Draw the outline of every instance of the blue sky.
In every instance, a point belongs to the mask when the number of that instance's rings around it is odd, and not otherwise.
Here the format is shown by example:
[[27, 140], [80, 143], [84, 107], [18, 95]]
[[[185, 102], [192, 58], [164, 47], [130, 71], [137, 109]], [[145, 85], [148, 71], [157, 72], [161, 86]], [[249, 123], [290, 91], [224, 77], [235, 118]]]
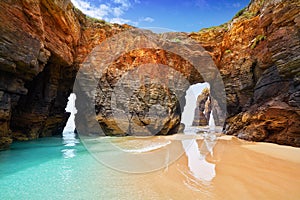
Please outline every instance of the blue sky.
[[180, 0], [104, 0], [71, 0], [76, 7], [83, 11], [87, 15], [114, 23], [119, 23], [121, 24], [126, 23], [138, 27], [157, 27], [186, 32], [198, 31], [202, 28], [219, 25], [231, 19], [238, 11], [247, 6], [250, 0], [192, 0], [188, 1]]

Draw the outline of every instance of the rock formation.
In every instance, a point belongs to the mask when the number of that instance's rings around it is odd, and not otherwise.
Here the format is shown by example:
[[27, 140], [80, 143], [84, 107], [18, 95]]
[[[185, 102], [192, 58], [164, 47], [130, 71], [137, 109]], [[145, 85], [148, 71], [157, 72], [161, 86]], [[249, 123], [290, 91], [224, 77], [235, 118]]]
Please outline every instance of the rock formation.
[[128, 29], [127, 25], [122, 26], [115, 24], [108, 24], [100, 20], [95, 20], [87, 17], [78, 10], [74, 8], [70, 1], [62, 0], [51, 1], [49, 0], [25, 0], [15, 1], [5, 0], [0, 2], [0, 92], [0, 149], [6, 149], [13, 140], [23, 140], [34, 139], [40, 137], [49, 136], [61, 133], [68, 117], [64, 110], [66, 105], [69, 94], [71, 93], [78, 66], [82, 62], [86, 55], [94, 46], [113, 34]]
[[241, 138], [251, 140], [272, 142], [296, 146], [300, 146], [300, 117], [299, 96], [300, 86], [299, 82], [300, 72], [300, 27], [300, 5], [299, 1], [291, 0], [284, 1], [260, 0], [253, 0], [247, 8], [241, 11], [229, 22], [220, 26], [202, 30], [197, 33], [191, 33], [190, 36], [200, 42], [205, 49], [211, 54], [222, 75], [226, 89], [228, 114], [225, 129], [225, 134], [235, 135]]
[[[127, 25], [110, 24], [101, 20], [97, 20], [87, 17], [78, 10], [67, 0], [21, 0], [17, 1], [3, 0], [0, 3], [0, 145], [0, 149], [6, 149], [13, 140], [27, 140], [61, 133], [68, 116], [64, 111], [68, 97], [71, 92], [78, 69], [92, 49], [106, 39], [116, 34], [132, 28]], [[249, 6], [240, 12], [229, 22], [221, 26], [203, 30], [196, 33], [190, 33], [189, 37], [194, 39], [209, 52], [220, 71], [225, 85], [227, 98], [227, 117], [225, 129], [225, 134], [232, 134], [244, 139], [259, 141], [265, 141], [296, 146], [300, 146], [300, 35], [300, 3], [296, 0], [279, 1], [271, 0], [252, 0]], [[191, 83], [202, 82], [201, 75], [192, 73], [189, 65], [175, 55], [162, 51], [147, 49], [129, 52], [116, 60], [103, 77], [110, 83], [117, 81], [120, 74], [128, 71], [127, 67], [133, 67], [145, 63], [160, 64], [170, 64], [173, 59], [173, 68], [181, 71]], [[172, 99], [172, 95], [168, 90], [152, 83], [145, 88], [140, 88], [134, 92], [133, 98], [138, 99], [143, 96], [143, 103], [131, 110], [136, 114], [130, 119], [135, 124], [143, 123], [147, 124], [150, 119], [144, 112], [149, 105], [167, 105], [162, 99]], [[108, 134], [117, 134], [122, 133], [109, 120], [108, 110], [99, 95], [97, 99], [96, 108], [98, 119], [102, 127], [106, 127]], [[180, 118], [178, 103], [180, 99], [169, 103], [170, 114], [175, 114], [169, 120], [161, 134], [167, 134], [172, 133], [172, 129], [178, 127]], [[145, 92], [149, 92], [150, 96], [144, 96]], [[218, 93], [210, 95], [217, 97]], [[108, 90], [105, 95], [110, 95]]]
[[[111, 53], [101, 46], [93, 51], [89, 57], [83, 64], [79, 72], [82, 76], [83, 81], [76, 81], [75, 85], [78, 85], [79, 92], [83, 91], [80, 96], [80, 102], [84, 102], [78, 108], [86, 117], [82, 117], [77, 118], [85, 127], [79, 126], [79, 131], [83, 133], [113, 135], [164, 135], [176, 133], [180, 127], [181, 114], [185, 103], [185, 95], [189, 85], [205, 81], [200, 72], [212, 72], [213, 62], [208, 60], [209, 56], [203, 48], [196, 51], [184, 47], [192, 46], [197, 43], [189, 38], [183, 33], [167, 33], [159, 35], [146, 31], [132, 30], [133, 35], [125, 33], [117, 43], [109, 42], [109, 47], [117, 52], [127, 52], [114, 59], [105, 68], [103, 65], [110, 56]], [[138, 33], [139, 43], [147, 44], [150, 48], [142, 48], [130, 50], [132, 46], [135, 47], [137, 37], [134, 33]], [[215, 76], [207, 76], [205, 80], [217, 82]], [[198, 64], [199, 72], [187, 59], [199, 63]], [[185, 48], [185, 56], [176, 55], [176, 52], [183, 54], [182, 49]], [[93, 123], [95, 117], [101, 125], [100, 129], [98, 123]], [[93, 75], [99, 71], [101, 71], [101, 75], [97, 76]], [[152, 48], [157, 44], [161, 48]], [[179, 45], [175, 38], [183, 45]], [[84, 77], [91, 77], [90, 81]], [[95, 86], [98, 86], [98, 90], [94, 90]], [[119, 50], [120, 46], [126, 49]], [[92, 98], [96, 92], [95, 100]], [[87, 70], [83, 70], [86, 66]]]
[[208, 88], [204, 88], [202, 92], [197, 98], [196, 107], [194, 115], [194, 119], [192, 125], [195, 126], [205, 126], [209, 124], [210, 115], [211, 111], [211, 105], [209, 89]]

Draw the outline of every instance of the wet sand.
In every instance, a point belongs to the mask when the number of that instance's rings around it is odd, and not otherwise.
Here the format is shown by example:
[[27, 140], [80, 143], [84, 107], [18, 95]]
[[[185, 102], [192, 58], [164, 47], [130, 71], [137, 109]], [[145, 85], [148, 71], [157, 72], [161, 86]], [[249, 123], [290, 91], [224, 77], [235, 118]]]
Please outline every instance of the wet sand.
[[[143, 200], [161, 200], [170, 199], [179, 200], [214, 199], [300, 199], [300, 148], [296, 148], [264, 143], [253, 143], [240, 140], [234, 137], [224, 136], [217, 139], [213, 137], [204, 137], [203, 134], [191, 135], [177, 135], [143, 138], [132, 138], [128, 137], [116, 138], [88, 138], [91, 147], [96, 151], [92, 152], [111, 163], [102, 163], [92, 157], [91, 150], [87, 151], [74, 137], [64, 137], [62, 142], [61, 138], [46, 138], [35, 141], [14, 144], [13, 149], [0, 153], [0, 199], [107, 199], [126, 200], [130, 199]], [[123, 172], [127, 169], [135, 169], [136, 174]], [[140, 170], [154, 170], [156, 171], [145, 173]], [[109, 164], [113, 166], [106, 167]]]
[[[218, 139], [210, 152], [208, 146], [203, 139], [198, 139], [195, 145], [199, 151], [191, 150], [200, 153], [200, 157], [194, 158], [191, 157], [192, 153], [186, 153], [173, 163], [161, 170], [149, 173], [141, 174], [128, 174], [134, 177], [129, 183], [134, 189], [132, 196], [133, 200], [141, 194], [147, 195], [143, 199], [246, 199], [300, 199], [300, 148], [296, 148], [271, 144], [246, 142], [233, 137], [223, 136]], [[176, 143], [178, 148], [183, 148], [180, 140], [172, 140], [172, 144]]]
[[288, 161], [299, 163], [300, 161], [300, 155], [299, 148], [282, 145], [275, 144], [269, 143], [256, 143], [252, 144], [248, 144], [244, 145], [241, 146], [250, 150], [270, 156], [275, 158], [282, 159]]

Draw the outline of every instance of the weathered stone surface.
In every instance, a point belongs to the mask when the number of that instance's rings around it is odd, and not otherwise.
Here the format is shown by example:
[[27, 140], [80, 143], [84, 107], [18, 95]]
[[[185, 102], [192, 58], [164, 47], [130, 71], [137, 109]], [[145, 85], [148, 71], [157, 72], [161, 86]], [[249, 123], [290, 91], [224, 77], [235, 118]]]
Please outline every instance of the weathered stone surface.
[[202, 92], [197, 98], [196, 107], [194, 115], [194, 119], [192, 125], [195, 126], [204, 126], [208, 125], [211, 111], [211, 106], [209, 89], [207, 88], [202, 91]]
[[[299, 33], [300, 5], [299, 1], [292, 0], [284, 1], [267, 1], [253, 0], [240, 16], [236, 17], [231, 21], [219, 27], [203, 30], [197, 33], [191, 33], [190, 36], [201, 43], [209, 51], [220, 71], [226, 87], [228, 117], [225, 129], [225, 134], [233, 134], [244, 139], [259, 141], [267, 141], [296, 146], [300, 146], [299, 137], [300, 133], [299, 124], [299, 94], [300, 88], [299, 84], [300, 58], [300, 40]], [[259, 123], [256, 119], [261, 112], [269, 114], [267, 115], [263, 114], [264, 118], [260, 118]], [[273, 109], [268, 105], [272, 102]], [[292, 117], [287, 117], [287, 113], [291, 114]], [[283, 123], [282, 119], [287, 118], [287, 120]]]
[[[64, 110], [66, 105], [68, 96], [72, 90], [74, 80], [79, 66], [78, 65], [91, 50], [96, 45], [111, 35], [128, 27], [128, 26], [113, 25], [107, 24], [101, 21], [95, 21], [89, 19], [78, 10], [74, 8], [69, 0], [58, 0], [54, 1], [42, 0], [25, 0], [15, 1], [5, 0], [0, 2], [0, 91], [1, 96], [0, 105], [0, 150], [8, 148], [12, 140], [25, 140], [48, 136], [61, 133], [69, 115]], [[91, 38], [97, 38], [96, 42]]]
[[[96, 97], [96, 110], [97, 118], [106, 135], [164, 135], [174, 133], [180, 128], [181, 113], [185, 104], [185, 93], [189, 85], [199, 82], [204, 81], [199, 72], [189, 62], [177, 55], [162, 49], [148, 48], [143, 49], [134, 50], [124, 54], [113, 62], [110, 66], [103, 71], [99, 82], [99, 86]], [[166, 34], [157, 36], [149, 32], [147, 36], [152, 36], [159, 40], [164, 41], [163, 45], [170, 47], [173, 46], [178, 48], [171, 39], [174, 39], [173, 34]], [[128, 46], [135, 44], [135, 37], [126, 40]], [[111, 102], [114, 102], [113, 97], [115, 94], [116, 105], [112, 107]], [[189, 38], [183, 37], [181, 42], [185, 42], [183, 38], [190, 40]], [[141, 36], [140, 40], [143, 40], [143, 36]], [[89, 84], [85, 83], [82, 87]], [[117, 45], [121, 45], [119, 41]], [[189, 54], [193, 54], [192, 50]], [[123, 75], [126, 76], [123, 80]]]
[[278, 70], [276, 66], [272, 66], [264, 71], [259, 80], [258, 80], [254, 89], [253, 103], [257, 103], [258, 104], [261, 102], [267, 101], [269, 99], [278, 96], [279, 94], [286, 93], [289, 91], [289, 87], [291, 80], [285, 79], [280, 76]]
[[234, 117], [228, 119], [228, 124], [226, 129], [228, 134], [232, 134], [244, 139], [256, 141], [263, 141], [272, 142], [280, 144], [285, 144], [289, 145], [298, 146], [300, 138], [299, 133], [299, 127], [300, 129], [299, 121], [300, 119], [299, 114], [299, 110], [292, 108], [287, 104], [283, 102], [278, 97], [269, 101], [265, 104], [258, 107], [257, 105], [253, 105], [247, 112], [241, 113]]
[[[13, 139], [24, 140], [60, 134], [68, 116], [64, 110], [75, 79], [76, 74], [81, 64], [94, 47], [115, 34], [131, 28], [127, 25], [108, 24], [103, 21], [95, 21], [86, 17], [67, 0], [22, 0], [18, 1], [2, 0], [0, 6], [0, 149], [8, 148]], [[299, 32], [300, 28], [299, 1], [293, 0], [281, 1], [265, 0], [253, 0], [247, 9], [242, 14], [223, 26], [188, 34], [197, 41], [209, 52], [220, 71], [224, 82], [227, 95], [227, 104], [228, 118], [226, 123], [225, 132], [249, 140], [274, 142], [296, 146], [300, 146], [299, 110], [300, 72], [300, 45]], [[104, 77], [112, 86], [103, 89], [106, 97], [110, 97], [110, 91], [118, 81], [121, 75], [139, 65], [147, 63], [170, 65], [185, 76], [191, 84], [204, 81], [201, 77], [192, 71], [188, 64], [178, 56], [156, 49], [142, 49], [122, 55], [105, 73]], [[137, 89], [134, 96], [132, 110], [135, 114], [131, 119], [134, 124], [146, 123], [154, 119], [148, 118], [146, 112], [148, 107], [152, 106], [156, 113], [160, 113], [159, 105], [169, 107], [172, 118], [161, 118], [164, 125], [161, 134], [168, 134], [179, 128], [180, 118], [178, 103], [181, 99], [174, 99], [168, 90], [151, 83], [146, 87]], [[112, 135], [119, 134], [124, 135], [124, 130], [120, 130], [109, 116], [109, 110], [102, 95], [97, 97], [97, 119], [103, 127], [107, 128], [107, 133]], [[218, 121], [218, 116], [222, 116], [222, 111], [218, 107], [218, 102], [212, 98], [212, 107], [214, 119]], [[161, 99], [168, 98], [172, 100], [168, 105]], [[120, 98], [120, 104], [128, 101]], [[217, 87], [213, 81], [210, 87]], [[218, 94], [210, 94], [217, 99]], [[181, 93], [186, 89], [180, 88]], [[88, 127], [89, 132], [94, 128]], [[165, 80], [171, 80], [170, 76]], [[143, 95], [147, 91], [149, 95]], [[136, 130], [132, 132], [142, 132]]]

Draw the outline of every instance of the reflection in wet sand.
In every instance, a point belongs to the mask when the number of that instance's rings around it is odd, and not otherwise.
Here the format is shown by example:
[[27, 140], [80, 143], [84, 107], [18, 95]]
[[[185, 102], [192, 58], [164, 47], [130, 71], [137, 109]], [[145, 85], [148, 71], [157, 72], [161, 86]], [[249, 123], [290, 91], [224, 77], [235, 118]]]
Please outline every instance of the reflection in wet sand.
[[206, 161], [205, 156], [199, 151], [198, 144], [194, 141], [188, 141], [187, 145], [186, 144], [187, 141], [182, 141], [183, 146], [185, 149], [186, 155], [188, 158], [188, 165], [189, 169], [194, 177], [200, 180], [207, 181], [211, 181], [215, 176], [215, 164], [210, 163]]
[[[217, 199], [298, 199], [300, 195], [300, 148], [296, 148], [271, 144], [247, 142], [230, 136], [226, 136], [216, 137], [213, 130], [210, 130], [208, 126], [203, 129], [199, 127], [188, 127], [184, 134], [180, 134], [169, 136], [157, 136], [146, 138], [137, 138], [131, 137], [115, 138], [107, 137], [101, 138], [85, 139], [84, 141], [89, 143], [90, 152], [102, 158], [103, 163], [114, 169], [125, 172], [140, 172], [140, 174], [126, 174], [122, 173], [127, 181], [126, 185], [130, 185], [130, 193], [133, 199], [143, 199], [145, 194], [147, 199], [155, 199], [159, 200], [170, 199]], [[150, 169], [147, 171], [142, 171], [146, 168]]]
[[[257, 146], [265, 146], [265, 149], [261, 148], [258, 151], [254, 150], [256, 143], [245, 142], [233, 137], [223, 136], [217, 139], [213, 145], [212, 140], [196, 139], [192, 142], [185, 140], [179, 143], [173, 140], [171, 142], [179, 145], [178, 148], [187, 147], [185, 154], [173, 163], [169, 165], [167, 170], [161, 170], [154, 172], [135, 176], [134, 187], [137, 192], [146, 193], [156, 197], [151, 199], [298, 199], [300, 195], [300, 157], [289, 159], [289, 155], [300, 155], [300, 149], [276, 145], [273, 149], [273, 155], [265, 153], [270, 148], [268, 144], [261, 143]], [[185, 146], [186, 141], [189, 146]], [[252, 149], [246, 147], [250, 145]]]
[[[126, 173], [119, 173], [118, 176], [123, 177], [126, 182], [124, 186], [132, 196], [132, 199], [142, 199], [146, 194], [146, 199], [155, 199], [159, 200], [170, 199], [180, 200], [185, 199], [248, 199], [298, 199], [300, 195], [300, 148], [296, 148], [284, 146], [242, 141], [234, 137], [226, 136], [217, 137], [213, 134], [196, 134], [196, 131], [189, 131], [187, 135], [181, 134], [169, 136], [158, 136], [146, 138], [136, 138], [132, 137], [114, 138], [109, 137], [99, 138], [95, 138], [90, 141], [90, 151], [112, 163], [106, 165], [120, 171], [129, 171], [128, 169], [142, 170], [146, 167], [153, 170], [138, 174]], [[99, 185], [104, 184], [99, 177]], [[176, 156], [171, 152], [177, 152]], [[130, 189], [126, 188], [130, 185]]]
[[185, 151], [185, 153], [188, 159], [188, 166], [191, 173], [196, 179], [209, 182], [210, 181], [216, 176], [215, 168], [215, 164], [211, 163], [210, 163], [205, 159], [208, 154], [212, 155], [213, 153], [213, 148], [215, 144], [215, 140], [212, 140], [208, 137], [204, 137], [204, 142], [200, 149], [196, 141], [196, 139], [188, 140], [182, 140], [182, 144]]

